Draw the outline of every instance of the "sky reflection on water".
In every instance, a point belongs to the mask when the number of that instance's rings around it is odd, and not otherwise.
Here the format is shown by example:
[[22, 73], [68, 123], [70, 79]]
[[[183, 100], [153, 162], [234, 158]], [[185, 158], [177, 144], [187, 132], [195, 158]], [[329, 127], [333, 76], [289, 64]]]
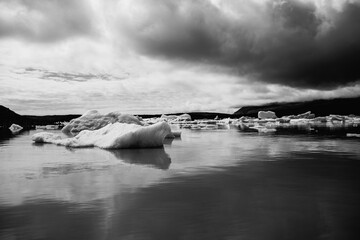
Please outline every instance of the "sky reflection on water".
[[216, 131], [206, 132], [184, 131], [181, 140], [177, 139], [165, 145], [163, 149], [117, 150], [108, 151], [96, 148], [70, 149], [49, 144], [35, 145], [29, 140], [34, 131], [0, 142], [0, 239], [219, 239], [349, 239], [359, 234], [358, 226], [360, 213], [358, 203], [360, 199], [359, 187], [360, 157], [359, 140], [309, 135], [263, 135], [233, 131]]

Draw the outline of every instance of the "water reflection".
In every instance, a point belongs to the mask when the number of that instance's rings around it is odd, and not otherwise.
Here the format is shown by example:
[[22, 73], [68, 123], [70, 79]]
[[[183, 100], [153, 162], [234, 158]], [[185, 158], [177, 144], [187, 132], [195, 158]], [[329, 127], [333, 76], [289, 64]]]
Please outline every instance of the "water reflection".
[[12, 134], [11, 131], [5, 132], [7, 131], [4, 131], [0, 132], [0, 143], [4, 141], [10, 140], [10, 139], [19, 137], [27, 135], [29, 135], [29, 132], [31, 131], [23, 130], [21, 131], [16, 134]]
[[278, 134], [264, 135], [234, 131], [184, 131], [181, 140], [175, 140], [161, 149], [125, 149], [108, 151], [96, 148], [69, 149], [51, 144], [33, 145], [28, 134], [12, 138], [0, 146], [0, 239], [208, 239], [356, 239], [358, 225], [360, 221], [359, 193], [360, 152], [358, 139], [341, 138], [308, 134], [295, 136]]
[[[95, 164], [92, 162], [88, 163], [61, 163], [45, 165], [42, 168], [41, 177], [47, 178], [49, 177], [63, 175], [75, 173], [80, 172], [99, 171], [100, 170], [109, 170], [111, 167], [111, 165], [105, 165]], [[28, 179], [37, 178], [40, 176], [35, 176], [28, 174], [27, 177]]]
[[325, 123], [307, 122], [296, 124], [283, 124], [276, 126], [277, 134], [289, 134], [294, 135], [299, 134], [310, 133], [316, 135], [331, 135], [340, 137], [344, 137], [348, 133], [360, 133], [360, 125], [352, 123], [333, 123], [329, 122]]
[[163, 169], [168, 169], [171, 163], [171, 159], [167, 153], [165, 152], [164, 148], [150, 148], [146, 149], [124, 149], [108, 150], [117, 158], [128, 163], [135, 164], [139, 164], [152, 166], [156, 168]]
[[310, 161], [304, 162], [298, 158], [291, 162], [283, 161], [265, 162], [254, 161], [229, 168], [225, 171], [214, 172], [204, 175], [173, 179], [171, 183], [152, 186], [143, 190], [131, 204], [125, 208], [115, 202], [115, 210], [109, 227], [110, 239], [118, 237], [137, 239], [317, 239], [321, 238], [336, 239], [352, 239], [355, 235], [360, 218], [360, 209], [358, 203], [360, 196], [356, 179], [360, 166], [355, 159], [350, 160], [345, 164], [334, 161], [326, 161], [332, 155], [324, 156], [324, 161], [320, 163]]
[[[348, 158], [346, 162], [333, 160], [331, 154], [323, 155], [323, 162], [304, 161], [296, 155], [292, 156], [293, 161], [252, 161], [202, 175], [178, 176], [165, 183], [151, 185], [134, 192], [118, 192], [106, 198], [102, 198], [95, 201], [78, 203], [67, 201], [41, 199], [34, 201], [27, 201], [18, 206], [0, 207], [0, 239], [152, 239], [156, 240], [167, 239], [314, 239], [355, 239], [360, 218], [360, 208], [358, 204], [360, 197], [357, 180], [360, 165], [356, 159]], [[51, 212], [51, 221], [48, 220]]]

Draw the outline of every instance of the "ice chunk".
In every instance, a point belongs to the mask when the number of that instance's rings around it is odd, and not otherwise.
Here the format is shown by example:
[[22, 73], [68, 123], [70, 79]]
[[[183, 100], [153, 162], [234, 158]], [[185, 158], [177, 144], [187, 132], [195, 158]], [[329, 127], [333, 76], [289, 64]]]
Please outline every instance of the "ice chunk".
[[192, 120], [190, 115], [186, 113], [183, 114], [177, 117], [177, 120], [182, 121], [191, 121]]
[[296, 115], [292, 115], [288, 116], [288, 118], [293, 119], [313, 119], [315, 118], [315, 114], [311, 113], [311, 111], [307, 111], [307, 112], [300, 114]]
[[53, 141], [62, 139], [62, 137], [60, 135], [48, 132], [39, 132], [41, 133], [37, 133], [32, 136], [32, 140], [37, 143], [51, 143]]
[[257, 125], [255, 126], [249, 127], [250, 129], [254, 129], [258, 131], [260, 133], [271, 133], [276, 132], [276, 128], [263, 126]]
[[347, 133], [346, 136], [349, 137], [358, 137], [359, 139], [360, 135], [360, 134], [356, 133]]
[[70, 138], [63, 138], [56, 134], [42, 132], [33, 135], [32, 140], [39, 143], [50, 143], [72, 147], [91, 147], [95, 146], [108, 149], [131, 148], [142, 148], [159, 147], [163, 146], [163, 141], [166, 136], [171, 133], [170, 126], [164, 122], [160, 122], [150, 126], [142, 126], [134, 124], [130, 124], [115, 122], [116, 123], [111, 123], [101, 129], [95, 130], [82, 130], [77, 136]]
[[168, 115], [162, 114], [160, 118], [160, 119], [169, 120], [175, 120], [179, 117], [176, 115]]
[[114, 123], [116, 122], [133, 124], [142, 125], [142, 124], [138, 118], [132, 115], [126, 114], [122, 114], [118, 112], [111, 112], [105, 115], [100, 114], [97, 110], [92, 110], [85, 113], [78, 118], [73, 119], [61, 130], [65, 133], [73, 133], [75, 134], [80, 132], [83, 130], [96, 130], [104, 127], [110, 123]]
[[277, 117], [275, 113], [276, 112], [270, 111], [259, 111], [258, 114], [258, 118], [261, 119], [273, 119], [277, 118]]
[[22, 127], [21, 126], [16, 124], [12, 124], [9, 128], [10, 131], [14, 134], [18, 133], [19, 132], [24, 128]]

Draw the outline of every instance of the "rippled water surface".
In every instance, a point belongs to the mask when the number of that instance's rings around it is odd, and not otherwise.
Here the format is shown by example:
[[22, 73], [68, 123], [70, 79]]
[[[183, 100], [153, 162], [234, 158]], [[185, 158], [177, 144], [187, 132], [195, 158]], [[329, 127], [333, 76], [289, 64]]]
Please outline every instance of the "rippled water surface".
[[110, 151], [94, 148], [73, 149], [48, 144], [38, 145], [31, 143], [31, 136], [35, 131], [25, 132], [13, 138], [0, 140], [0, 239], [220, 239], [358, 239], [360, 218], [360, 139], [331, 136], [262, 134], [254, 133], [244, 133], [233, 130], [203, 131], [183, 130], [182, 139], [167, 141], [163, 149], [117, 150]]

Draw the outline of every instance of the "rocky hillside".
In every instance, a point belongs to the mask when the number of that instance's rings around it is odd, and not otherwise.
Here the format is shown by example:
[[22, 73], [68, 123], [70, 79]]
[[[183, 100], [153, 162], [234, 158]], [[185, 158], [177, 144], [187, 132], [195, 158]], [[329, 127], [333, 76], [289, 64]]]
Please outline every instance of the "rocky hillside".
[[10, 109], [0, 105], [0, 126], [7, 128], [12, 124], [14, 123], [26, 128], [31, 126], [31, 124], [27, 118], [20, 115], [11, 110]]

